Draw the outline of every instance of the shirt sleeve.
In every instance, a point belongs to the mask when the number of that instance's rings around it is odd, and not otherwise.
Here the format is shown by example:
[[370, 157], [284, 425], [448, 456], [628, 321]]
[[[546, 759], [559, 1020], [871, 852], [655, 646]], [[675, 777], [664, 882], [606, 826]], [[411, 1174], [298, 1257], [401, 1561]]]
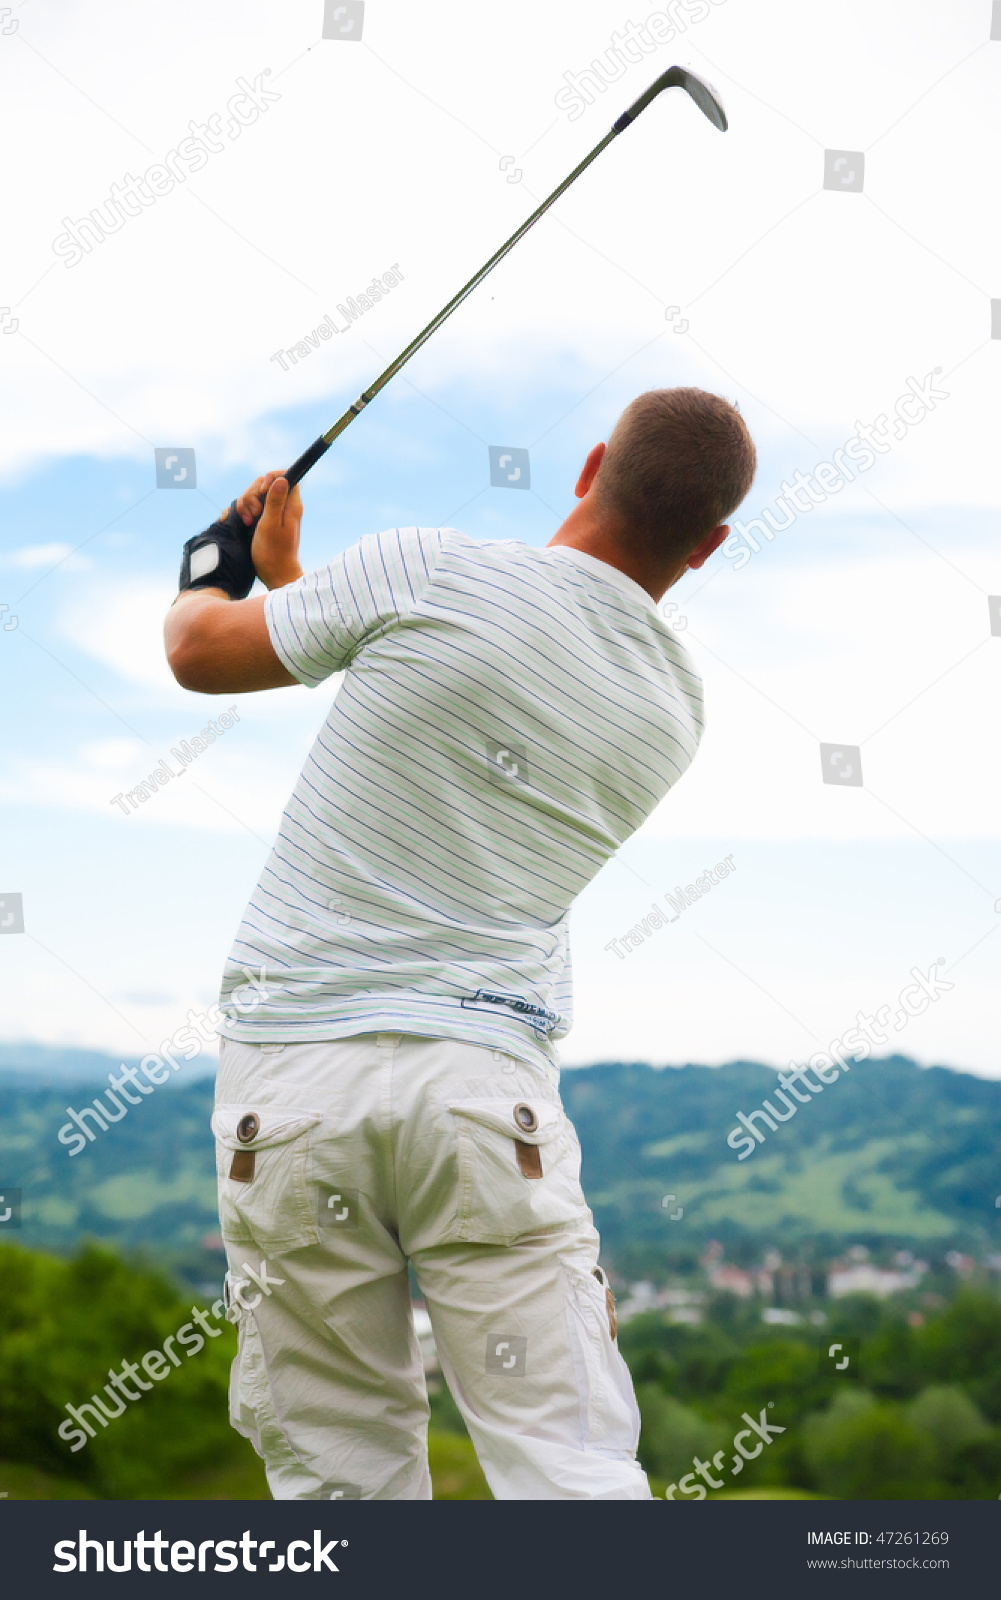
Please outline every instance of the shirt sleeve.
[[334, 673], [346, 668], [365, 644], [412, 613], [433, 580], [442, 547], [441, 530], [410, 528], [368, 535], [326, 566], [306, 575], [295, 583], [269, 592], [265, 604], [265, 616], [272, 645], [286, 669], [306, 687], [316, 687]]

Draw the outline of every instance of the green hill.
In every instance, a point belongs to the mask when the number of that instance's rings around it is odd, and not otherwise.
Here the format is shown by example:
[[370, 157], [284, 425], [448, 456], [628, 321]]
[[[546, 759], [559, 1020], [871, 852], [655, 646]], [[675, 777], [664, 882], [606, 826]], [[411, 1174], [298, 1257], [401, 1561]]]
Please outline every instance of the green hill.
[[[848, 1242], [976, 1250], [996, 1243], [1001, 1232], [1001, 1213], [994, 1203], [1001, 1190], [1001, 1083], [938, 1067], [923, 1069], [901, 1056], [857, 1065], [773, 1132], [758, 1123], [766, 1139], [742, 1159], [726, 1142], [741, 1110], [748, 1115], [775, 1091], [776, 1073], [753, 1063], [657, 1070], [641, 1065], [600, 1066], [563, 1075], [563, 1098], [583, 1143], [583, 1183], [608, 1251], [622, 1271], [648, 1270], [653, 1258], [667, 1250], [674, 1258], [715, 1235], [734, 1259], [749, 1258], [764, 1240], [784, 1248], [810, 1241], [816, 1255], [834, 1254]], [[680, 1206], [684, 1218], [670, 1221]]]
[[[692, 1494], [691, 1463], [728, 1451], [743, 1411], [781, 1418], [782, 1438], [719, 1493], [859, 1499], [997, 1498], [1001, 1487], [1001, 1306], [986, 1257], [1001, 1235], [1001, 1083], [894, 1058], [853, 1067], [741, 1158], [727, 1136], [775, 1090], [775, 1073], [756, 1063], [666, 1068], [609, 1063], [564, 1074], [563, 1097], [582, 1139], [584, 1185], [603, 1235], [605, 1262], [617, 1280], [674, 1280], [659, 1298], [634, 1295], [619, 1340], [636, 1382], [642, 1418], [640, 1457], [663, 1491]], [[192, 1292], [210, 1306], [221, 1279], [211, 1133], [212, 1075], [172, 1078], [74, 1157], [57, 1137], [71, 1107], [80, 1111], [120, 1065], [99, 1055], [7, 1047], [0, 1055], [0, 1193], [23, 1190], [23, 1228], [0, 1230], [0, 1420], [0, 1490], [15, 1498], [61, 1496], [259, 1498], [267, 1494], [258, 1462], [224, 1421], [231, 1328], [172, 1379], [76, 1455], [58, 1437], [68, 1401], [94, 1392], [112, 1362], [157, 1346], [191, 1315]], [[930, 1263], [917, 1286], [888, 1299], [826, 1297], [825, 1267], [849, 1245], [867, 1245], [874, 1263], [907, 1248]], [[487, 1493], [448, 1395], [432, 1399], [436, 1496], [479, 1499]], [[723, 1242], [728, 1264], [757, 1267], [776, 1248], [783, 1258], [773, 1286], [741, 1299], [698, 1265], [710, 1237]], [[855, 1350], [852, 1368], [842, 1375], [823, 1360], [833, 1338]], [[150, 1266], [78, 1244], [86, 1235], [146, 1260]]]
[[[995, 1248], [1001, 1223], [1001, 1083], [896, 1057], [857, 1065], [739, 1160], [726, 1136], [775, 1089], [775, 1072], [754, 1063], [655, 1069], [642, 1065], [606, 1064], [564, 1073], [563, 1096], [584, 1148], [583, 1181], [610, 1260], [622, 1276], [633, 1277], [691, 1264], [709, 1237], [721, 1239], [731, 1260], [749, 1259], [766, 1244], [786, 1248], [810, 1241], [815, 1255], [834, 1254], [850, 1242], [938, 1250]], [[0, 1062], [0, 1184], [22, 1189], [22, 1244], [66, 1252], [87, 1235], [129, 1250], [156, 1251], [157, 1259], [192, 1278], [216, 1278], [220, 1258], [209, 1242], [217, 1230], [212, 1142], [209, 1130], [213, 1083], [208, 1075], [174, 1078], [75, 1156], [56, 1137], [70, 1106], [80, 1111], [119, 1063], [97, 1054], [5, 1046]]]

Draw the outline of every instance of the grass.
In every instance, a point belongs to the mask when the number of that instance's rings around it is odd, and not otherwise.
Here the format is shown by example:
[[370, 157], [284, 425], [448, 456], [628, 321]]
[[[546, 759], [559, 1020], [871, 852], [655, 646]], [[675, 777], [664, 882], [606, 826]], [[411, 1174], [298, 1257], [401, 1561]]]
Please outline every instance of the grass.
[[[434, 1500], [492, 1500], [470, 1439], [451, 1433], [432, 1431], [429, 1435], [429, 1454]], [[224, 1470], [188, 1480], [183, 1486], [161, 1492], [156, 1498], [167, 1500], [224, 1500], [243, 1501], [271, 1499], [261, 1460], [248, 1448], [248, 1458]], [[73, 1481], [55, 1477], [23, 1464], [0, 1462], [0, 1496], [5, 1492], [10, 1500], [92, 1500], [100, 1497]], [[716, 1500], [825, 1500], [830, 1498], [793, 1488], [764, 1487], [716, 1493], [707, 1497]], [[655, 1498], [663, 1499], [666, 1483], [651, 1479], [651, 1489]]]
[[[492, 1500], [470, 1439], [455, 1434], [432, 1431], [429, 1435], [429, 1455], [434, 1498], [444, 1500]], [[157, 1500], [222, 1500], [247, 1501], [271, 1499], [262, 1462], [248, 1444], [245, 1456], [220, 1470], [190, 1478], [182, 1485], [165, 1488], [156, 1495]], [[12, 1500], [92, 1500], [100, 1497], [77, 1481], [58, 1477], [24, 1464], [0, 1462], [0, 1495]]]
[[11, 1500], [69, 1500], [76, 1499], [91, 1500], [96, 1498], [93, 1493], [72, 1480], [55, 1477], [30, 1466], [18, 1463], [0, 1462], [0, 1494]]
[[489, 1500], [493, 1499], [478, 1462], [472, 1442], [466, 1437], [450, 1433], [429, 1433], [429, 1457], [433, 1488], [433, 1498], [437, 1500]]
[[709, 1497], [715, 1500], [766, 1500], [779, 1501], [784, 1500], [827, 1501], [834, 1498], [796, 1489], [777, 1487], [773, 1488], [761, 1487], [762, 1488], [717, 1493]]

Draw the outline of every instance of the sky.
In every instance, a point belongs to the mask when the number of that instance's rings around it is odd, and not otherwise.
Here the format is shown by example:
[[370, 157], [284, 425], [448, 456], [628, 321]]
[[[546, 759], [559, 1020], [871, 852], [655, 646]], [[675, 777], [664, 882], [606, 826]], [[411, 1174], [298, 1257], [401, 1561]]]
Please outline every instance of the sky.
[[[951, 986], [886, 1044], [919, 1060], [997, 1076], [1001, 881], [998, 732], [1001, 615], [996, 468], [1001, 315], [997, 208], [989, 203], [990, 156], [1001, 132], [1001, 47], [989, 0], [798, 5], [777, 0], [470, 5], [324, 0], [93, 7], [28, 0], [0, 11], [7, 218], [0, 285], [0, 662], [4, 750], [0, 779], [0, 929], [20, 895], [25, 931], [0, 940], [1, 1036], [135, 1054], [154, 1047], [214, 997], [223, 960], [333, 686], [212, 699], [176, 687], [159, 637], [184, 543], [260, 471], [285, 465], [331, 422], [599, 140], [622, 110], [675, 59], [717, 85], [731, 123], [721, 136], [680, 92], [663, 95], [613, 144], [344, 435], [304, 483], [303, 565], [320, 566], [368, 531], [410, 523], [544, 545], [567, 514], [582, 459], [633, 396], [650, 387], [694, 383], [738, 402], [759, 448], [759, 473], [724, 549], [667, 595], [664, 608], [706, 681], [707, 733], [691, 771], [578, 900], [571, 922], [578, 1007], [564, 1062], [804, 1060], [933, 968]], [[235, 722], [137, 811], [114, 801], [232, 705]], [[621, 942], [666, 895], [729, 856], [734, 870], [667, 927]], [[529, 451], [530, 489], [490, 486], [490, 445]], [[338, 308], [392, 270], [398, 282], [352, 322]], [[176, 457], [171, 487], [157, 487], [155, 451]]]

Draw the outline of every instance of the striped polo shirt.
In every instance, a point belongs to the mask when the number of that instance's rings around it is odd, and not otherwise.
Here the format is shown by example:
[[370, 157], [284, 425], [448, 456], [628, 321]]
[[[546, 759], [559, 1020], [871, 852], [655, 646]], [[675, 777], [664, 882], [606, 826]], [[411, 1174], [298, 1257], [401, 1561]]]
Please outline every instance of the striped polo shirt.
[[327, 566], [267, 596], [265, 612], [273, 647], [291, 674], [311, 688], [343, 672], [335, 698], [301, 773], [227, 962], [220, 1000], [225, 1036], [252, 1042], [325, 1040], [382, 1030], [472, 1041], [538, 1064], [553, 1064], [572, 1020], [568, 911], [572, 901], [647, 817], [692, 761], [702, 730], [702, 685], [691, 661], [645, 591], [616, 568], [570, 547], [534, 548], [512, 541], [478, 542], [453, 529], [408, 528], [368, 536]]

